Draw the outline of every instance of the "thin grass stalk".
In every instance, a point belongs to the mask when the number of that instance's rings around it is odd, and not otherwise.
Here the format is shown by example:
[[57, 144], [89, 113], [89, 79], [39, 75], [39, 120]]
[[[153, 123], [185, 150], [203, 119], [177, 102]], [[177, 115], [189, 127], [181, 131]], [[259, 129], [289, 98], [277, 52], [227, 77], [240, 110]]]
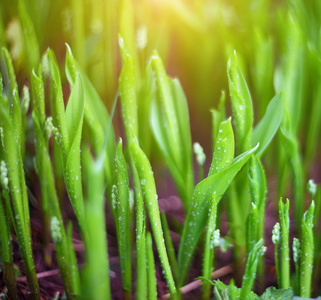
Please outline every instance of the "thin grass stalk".
[[27, 11], [26, 6], [25, 0], [18, 0], [18, 11], [20, 22], [24, 47], [26, 55], [26, 59], [29, 73], [30, 74], [33, 68], [37, 66], [40, 60], [40, 54], [38, 41], [34, 26], [32, 20]]
[[280, 231], [280, 264], [279, 268], [280, 280], [278, 284], [280, 288], [290, 288], [290, 268], [289, 245], [289, 200], [287, 199], [285, 205], [281, 198], [279, 202], [279, 208], [280, 226], [281, 224]]
[[140, 185], [138, 172], [133, 161], [132, 169], [134, 181], [134, 187], [136, 202], [136, 272], [137, 276], [136, 281], [136, 299], [147, 299], [147, 292], [146, 288], [147, 284], [146, 258], [146, 230], [145, 221], [146, 215], [144, 206], [143, 193]]
[[56, 248], [57, 255], [57, 260], [64, 286], [66, 295], [68, 299], [73, 299], [72, 278], [71, 269], [68, 257], [68, 244], [63, 221], [59, 205], [59, 201], [56, 192], [48, 146], [48, 142], [50, 135], [50, 128], [52, 128], [51, 118], [44, 124], [40, 125], [40, 118], [36, 108], [34, 108], [33, 115], [33, 119], [35, 131], [36, 155], [37, 170], [40, 182], [40, 186], [42, 199], [47, 198], [48, 202], [48, 223], [50, 219], [51, 234]]
[[161, 222], [158, 204], [157, 200], [158, 196], [156, 190], [154, 178], [152, 175], [153, 173], [149, 162], [147, 158], [141, 149], [140, 149], [137, 141], [131, 143], [129, 147], [135, 163], [138, 173], [149, 216], [151, 223], [152, 230], [154, 235], [155, 241], [164, 273], [171, 295], [175, 295], [177, 292], [175, 284], [169, 263], [166, 248], [164, 241], [163, 231], [161, 226]]
[[[31, 89], [32, 95], [33, 108], [34, 112], [38, 107], [40, 112], [40, 113], [33, 117], [33, 121], [35, 130], [36, 142], [36, 148], [38, 151], [38, 156], [36, 159], [37, 166], [36, 169], [39, 173], [40, 182], [41, 188], [41, 209], [42, 209], [43, 247], [44, 258], [47, 265], [51, 265], [51, 255], [49, 246], [50, 238], [50, 227], [49, 223], [50, 221], [48, 207], [48, 198], [47, 189], [46, 172], [41, 165], [44, 154], [43, 152], [46, 148], [43, 136], [44, 133], [45, 136], [49, 132], [44, 132], [45, 119], [44, 90], [44, 85], [41, 76], [41, 66], [39, 69], [40, 77], [33, 71], [31, 75], [31, 81], [32, 85]], [[34, 120], [37, 116], [38, 120]]]
[[88, 172], [88, 181], [87, 185], [88, 197], [86, 204], [85, 215], [86, 227], [88, 231], [88, 243], [86, 246], [86, 252], [87, 264], [83, 271], [83, 283], [84, 287], [82, 289], [81, 298], [86, 299], [111, 299], [109, 267], [107, 241], [106, 224], [105, 220], [104, 181], [104, 161], [105, 157], [103, 151], [101, 156], [96, 160], [92, 159], [89, 149], [85, 149], [85, 155], [84, 168], [85, 172]]
[[266, 250], [266, 249], [263, 245], [263, 241], [261, 238], [254, 246], [252, 250], [248, 256], [247, 259], [245, 271], [243, 278], [242, 288], [241, 290], [240, 299], [246, 299], [251, 291], [254, 284], [255, 279], [256, 275], [258, 260], [261, 255], [263, 255]]
[[313, 200], [309, 208], [304, 214], [302, 220], [302, 238], [301, 245], [300, 268], [300, 296], [308, 298], [311, 297], [311, 287], [313, 267], [314, 253], [314, 239], [313, 235], [314, 211], [315, 205]]
[[256, 205], [252, 201], [251, 209], [247, 218], [246, 243], [246, 249], [247, 257], [249, 256], [253, 248], [257, 242], [258, 230], [258, 209]]
[[[18, 299], [18, 295], [15, 277], [15, 274], [13, 262], [12, 239], [10, 232], [10, 214], [6, 210], [4, 200], [0, 192], [0, 230], [1, 252], [4, 262], [5, 282], [8, 289], [8, 296], [12, 299]], [[1, 173], [2, 188], [6, 188], [5, 187], [2, 180], [8, 177], [4, 176], [2, 171]], [[3, 169], [0, 170], [3, 171]]]
[[146, 240], [147, 264], [147, 281], [148, 299], [151, 300], [156, 300], [157, 298], [157, 282], [155, 270], [155, 264], [153, 252], [152, 243], [152, 238], [150, 232], [147, 232]]
[[116, 183], [113, 195], [114, 197], [113, 201], [113, 205], [115, 216], [115, 220], [117, 232], [118, 246], [120, 258], [121, 270], [122, 282], [123, 288], [127, 293], [131, 294], [131, 283], [132, 279], [131, 272], [131, 243], [130, 214], [129, 191], [128, 173], [127, 172], [126, 162], [122, 152], [122, 140], [120, 139], [119, 143], [116, 150], [115, 165], [116, 163], [115, 173]]
[[175, 282], [178, 278], [178, 269], [176, 255], [171, 236], [170, 231], [167, 220], [165, 212], [161, 212], [161, 218], [163, 231], [164, 235], [165, 243], [168, 255], [171, 268]]
[[[36, 299], [40, 299], [39, 289], [39, 285], [35, 270], [32, 254], [31, 234], [29, 210], [26, 187], [22, 163], [20, 141], [21, 134], [16, 135], [15, 133], [17, 130], [15, 122], [21, 121], [20, 106], [13, 98], [12, 109], [12, 116], [10, 116], [8, 99], [2, 95], [2, 84], [1, 86], [0, 100], [1, 102], [1, 111], [0, 109], [2, 131], [3, 151], [5, 160], [8, 170], [9, 188], [13, 205], [14, 219], [11, 221], [16, 223], [15, 228], [17, 229], [16, 233], [26, 274], [29, 287], [31, 291], [31, 295]], [[13, 81], [14, 77], [11, 77], [11, 82]], [[15, 108], [18, 104], [20, 108]]]
[[[214, 263], [214, 251], [215, 241], [213, 241], [215, 233], [217, 213], [217, 203], [218, 205], [215, 191], [212, 195], [212, 202], [210, 208], [210, 214], [207, 226], [205, 240], [204, 250], [203, 267], [202, 274], [205, 279], [211, 280], [211, 275], [214, 269], [213, 265]], [[202, 288], [202, 299], [209, 299], [211, 291], [211, 287], [209, 284], [203, 283]]]
[[77, 262], [77, 259], [73, 243], [73, 235], [72, 237], [73, 227], [71, 221], [69, 221], [67, 227], [67, 238], [68, 246], [67, 244], [68, 250], [68, 259], [70, 263], [71, 274], [72, 282], [72, 286], [73, 294], [77, 297], [81, 296], [81, 284], [79, 270]]

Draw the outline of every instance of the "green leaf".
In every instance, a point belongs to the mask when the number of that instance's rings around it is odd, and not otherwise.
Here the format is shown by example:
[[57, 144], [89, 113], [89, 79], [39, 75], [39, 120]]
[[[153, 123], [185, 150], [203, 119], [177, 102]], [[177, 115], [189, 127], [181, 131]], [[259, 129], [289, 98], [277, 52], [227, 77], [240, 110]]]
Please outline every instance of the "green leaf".
[[187, 210], [191, 201], [191, 197], [194, 185], [192, 162], [192, 150], [188, 108], [186, 98], [178, 80], [171, 80], [167, 75], [161, 60], [156, 53], [152, 57], [151, 67], [155, 73], [156, 83], [156, 96], [152, 104], [151, 115], [151, 126], [158, 145], [164, 157], [173, 177], [179, 193]]
[[84, 111], [84, 94], [83, 85], [80, 76], [78, 76], [76, 80], [76, 82], [73, 88], [69, 99], [68, 102], [66, 110], [66, 121], [67, 125], [68, 135], [70, 138], [70, 142], [72, 145], [75, 139], [76, 139], [79, 128], [82, 124], [83, 117]]
[[155, 182], [152, 169], [147, 157], [146, 156], [139, 146], [137, 140], [129, 144], [130, 151], [135, 163], [140, 180], [143, 193], [145, 200], [148, 213], [152, 230], [159, 255], [161, 263], [168, 286], [171, 294], [176, 294], [176, 289], [175, 284], [169, 263], [168, 257], [165, 245], [163, 231], [162, 229], [158, 203], [158, 196], [156, 190]]
[[34, 70], [33, 70], [31, 74], [31, 93], [32, 97], [33, 107], [37, 109], [41, 123], [44, 124], [45, 120], [45, 99], [44, 84], [41, 76], [41, 72], [39, 76]]
[[207, 221], [211, 195], [216, 192], [217, 201], [219, 201], [235, 176], [250, 157], [254, 153], [258, 146], [240, 155], [233, 160], [230, 166], [204, 179], [195, 187], [192, 204], [185, 221], [183, 233], [180, 246], [178, 259], [179, 263], [180, 279], [179, 286], [182, 286], [186, 277], [193, 253]]
[[80, 162], [80, 146], [82, 134], [82, 130], [84, 109], [84, 96], [82, 83], [79, 75], [72, 90], [67, 106], [66, 113], [66, 117], [68, 134], [71, 138], [70, 148], [68, 151], [64, 169], [66, 185], [69, 196], [82, 230], [85, 230], [84, 217], [84, 208], [82, 188]]
[[250, 149], [251, 145], [252, 132], [253, 118], [253, 110], [251, 96], [246, 82], [241, 72], [238, 67], [237, 62], [236, 51], [228, 61], [228, 78], [232, 108], [234, 118], [235, 132], [236, 136], [237, 154], [241, 153]]
[[262, 296], [261, 295], [259, 299], [264, 300], [290, 300], [295, 298], [293, 298], [294, 294], [292, 288], [282, 289], [277, 289], [274, 287], [269, 287], [269, 289], [268, 287]]
[[252, 142], [255, 146], [259, 141], [260, 145], [257, 152], [256, 151], [256, 156], [260, 157], [270, 143], [278, 129], [281, 123], [282, 117], [282, 93], [275, 96], [270, 102], [268, 106], [265, 114], [261, 121], [258, 123], [253, 131]]
[[212, 162], [210, 168], [209, 172], [209, 176], [214, 174], [229, 166], [233, 159], [234, 155], [234, 135], [232, 126], [231, 122], [231, 118], [227, 119], [227, 120], [220, 123], [215, 144]]
[[69, 139], [66, 121], [64, 101], [63, 97], [61, 81], [60, 73], [58, 65], [53, 51], [49, 49], [47, 53], [49, 62], [50, 82], [50, 93], [51, 109], [51, 113], [53, 120], [54, 126], [58, 129], [62, 139], [62, 151], [65, 158], [69, 150]]
[[18, 10], [21, 27], [21, 30], [23, 35], [23, 39], [26, 56], [27, 61], [28, 65], [28, 71], [31, 72], [31, 70], [35, 67], [36, 67], [40, 60], [40, 55], [39, 46], [36, 33], [31, 19], [26, 9], [25, 2], [24, 0], [19, 0], [18, 6]]
[[302, 237], [301, 241], [300, 270], [300, 296], [307, 297], [311, 297], [311, 291], [312, 275], [313, 267], [312, 269], [314, 258], [314, 236], [313, 232], [314, 218], [314, 213], [315, 205], [313, 200], [308, 210], [304, 214], [302, 220]]
[[130, 143], [134, 137], [130, 135], [132, 131], [131, 132], [130, 125], [133, 129], [134, 134], [137, 138], [138, 134], [138, 126], [137, 105], [137, 101], [135, 79], [135, 69], [133, 57], [129, 56], [127, 49], [125, 47], [123, 39], [120, 36], [119, 40], [120, 50], [121, 48], [123, 67], [120, 75], [119, 82], [119, 94], [121, 98], [122, 108], [122, 117], [128, 143]]
[[122, 150], [122, 140], [120, 140], [116, 150], [116, 155], [115, 159], [116, 167], [116, 171], [115, 175], [116, 181], [116, 193], [115, 197], [116, 203], [114, 203], [115, 208], [114, 208], [116, 216], [116, 223], [118, 246], [120, 259], [122, 279], [123, 285], [123, 289], [131, 293], [131, 232], [130, 225], [131, 221], [130, 218], [129, 195], [129, 184], [126, 163]]
[[[76, 82], [77, 76], [80, 76], [83, 85], [84, 95], [84, 119], [89, 128], [91, 138], [96, 156], [100, 155], [104, 144], [105, 134], [110, 123], [110, 117], [104, 104], [99, 95], [90, 81], [77, 62], [74, 58], [71, 50], [68, 44], [66, 44], [67, 50], [65, 68], [67, 78], [71, 86], [74, 86]], [[108, 146], [106, 150], [108, 157], [105, 161], [106, 180], [111, 181], [113, 170], [113, 163], [115, 151], [115, 137], [113, 129], [111, 125], [111, 129], [108, 134], [107, 141]]]
[[191, 168], [192, 146], [190, 125], [189, 112], [186, 96], [185, 95], [179, 80], [176, 78], [170, 81], [170, 83], [174, 104], [178, 123], [177, 125], [179, 129], [179, 136], [182, 149], [185, 149], [181, 153], [182, 157], [181, 159], [183, 163], [184, 171], [182, 172], [191, 172]]

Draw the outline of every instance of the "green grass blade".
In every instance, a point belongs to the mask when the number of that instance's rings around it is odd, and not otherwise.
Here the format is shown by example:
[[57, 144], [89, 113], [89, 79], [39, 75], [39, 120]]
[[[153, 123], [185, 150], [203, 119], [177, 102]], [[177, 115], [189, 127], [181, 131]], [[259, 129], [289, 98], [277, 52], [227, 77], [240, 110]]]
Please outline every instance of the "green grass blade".
[[246, 243], [247, 256], [249, 256], [249, 255], [257, 241], [258, 231], [258, 209], [256, 205], [252, 202], [252, 204], [251, 209], [247, 218]]
[[234, 119], [236, 142], [236, 153], [239, 154], [248, 150], [251, 148], [252, 131], [253, 119], [253, 110], [251, 96], [246, 82], [241, 72], [238, 67], [237, 62], [236, 51], [228, 61], [228, 79], [233, 113]]
[[85, 219], [88, 238], [88, 242], [86, 245], [86, 253], [87, 263], [83, 272], [83, 281], [84, 287], [82, 290], [81, 298], [86, 299], [111, 299], [109, 267], [107, 241], [106, 224], [105, 220], [104, 177], [104, 161], [99, 159], [95, 161], [92, 159], [89, 149], [85, 153], [84, 170], [88, 172], [87, 179], [88, 177], [87, 188], [88, 192], [85, 213]]
[[115, 203], [113, 203], [114, 208], [115, 212], [118, 243], [119, 254], [120, 258], [122, 280], [123, 284], [123, 289], [131, 294], [131, 238], [131, 231], [130, 226], [131, 222], [130, 218], [129, 195], [129, 186], [128, 175], [127, 171], [126, 162], [122, 152], [122, 141], [120, 140], [116, 150], [116, 156], [115, 160], [116, 166], [115, 172], [116, 184]]
[[65, 159], [67, 155], [69, 150], [69, 139], [66, 120], [64, 102], [62, 90], [61, 80], [59, 68], [54, 54], [52, 50], [48, 50], [47, 55], [48, 55], [50, 78], [50, 107], [54, 125], [58, 129], [59, 135], [59, 143], [61, 143], [62, 153]]
[[[83, 84], [84, 94], [84, 122], [88, 127], [96, 156], [99, 156], [104, 146], [105, 138], [105, 132], [106, 132], [110, 122], [110, 117], [99, 95], [86, 75], [82, 70], [73, 55], [69, 45], [66, 45], [67, 49], [65, 68], [67, 78], [71, 86], [74, 86], [78, 75], [80, 76]], [[108, 192], [111, 192], [113, 168], [113, 161], [115, 153], [115, 136], [113, 127], [111, 127], [107, 139], [107, 144], [106, 151], [107, 157], [105, 160], [105, 173], [108, 186]]]
[[67, 232], [68, 252], [68, 259], [70, 263], [70, 267], [72, 276], [72, 286], [73, 294], [78, 298], [81, 294], [81, 287], [80, 276], [77, 261], [76, 255], [73, 243], [72, 230], [72, 224], [70, 220], [67, 226]]
[[193, 199], [193, 204], [190, 209], [186, 218], [178, 256], [179, 268], [179, 278], [180, 276], [179, 286], [183, 285], [186, 277], [193, 253], [207, 221], [210, 202], [210, 197], [215, 191], [217, 196], [217, 202], [222, 197], [231, 182], [235, 176], [250, 157], [254, 153], [258, 146], [242, 154], [233, 160], [230, 166], [206, 178], [195, 187]]
[[242, 287], [240, 297], [240, 299], [247, 299], [247, 298], [253, 287], [255, 278], [256, 276], [257, 265], [258, 263], [259, 257], [263, 255], [266, 250], [266, 249], [263, 245], [263, 241], [261, 238], [253, 247], [253, 248], [247, 258], [245, 273], [244, 272]]
[[280, 265], [279, 269], [280, 275], [280, 281], [278, 284], [280, 288], [286, 288], [290, 287], [290, 269], [289, 246], [289, 202], [288, 198], [285, 205], [281, 198], [279, 202], [279, 213], [281, 229], [280, 233]]
[[[128, 143], [130, 144], [135, 136], [138, 137], [138, 127], [137, 104], [136, 90], [135, 77], [135, 73], [134, 62], [133, 58], [129, 55], [128, 51], [125, 47], [123, 38], [119, 36], [119, 44], [122, 56], [123, 67], [119, 79], [119, 94], [121, 98], [122, 108], [122, 117], [126, 135]], [[132, 131], [135, 134], [132, 137]]]
[[143, 193], [145, 200], [149, 217], [151, 222], [152, 231], [154, 236], [161, 263], [164, 273], [170, 292], [173, 295], [177, 293], [176, 289], [175, 284], [169, 263], [166, 249], [165, 245], [158, 204], [157, 200], [158, 200], [155, 183], [151, 166], [146, 156], [140, 148], [137, 141], [129, 145], [131, 153], [133, 157], [139, 176]]
[[208, 177], [220, 171], [229, 166], [232, 161], [234, 157], [234, 135], [232, 126], [231, 121], [231, 117], [225, 121], [221, 122], [218, 129], [217, 138], [215, 144], [212, 162], [209, 170]]
[[68, 243], [63, 221], [59, 205], [59, 202], [54, 182], [53, 172], [50, 159], [48, 145], [48, 132], [42, 124], [41, 126], [41, 118], [37, 112], [35, 107], [32, 115], [35, 133], [36, 155], [37, 170], [40, 182], [41, 194], [41, 200], [47, 199], [48, 211], [50, 218], [51, 231], [57, 254], [56, 256], [61, 275], [64, 285], [66, 294], [68, 299], [72, 299], [73, 297], [72, 277], [71, 268], [68, 257]]
[[264, 116], [260, 122], [256, 126], [253, 131], [252, 141], [253, 145], [254, 145], [260, 142], [260, 146], [256, 154], [256, 156], [260, 157], [262, 155], [266, 148], [270, 143], [279, 127], [281, 123], [282, 117], [282, 94], [278, 94], [271, 100], [268, 106]]
[[[211, 281], [211, 275], [213, 271], [214, 257], [214, 244], [213, 237], [216, 227], [217, 210], [217, 206], [216, 193], [213, 193], [212, 198], [212, 202], [210, 206], [210, 214], [209, 219], [207, 225], [205, 241], [204, 250], [203, 268], [202, 273], [203, 277]], [[203, 291], [203, 299], [209, 299], [211, 290], [210, 291], [211, 286], [203, 283], [202, 287]]]
[[84, 234], [85, 236], [84, 211], [84, 206], [81, 180], [82, 180], [81, 174], [80, 157], [80, 145], [81, 141], [83, 120], [84, 102], [84, 96], [82, 83], [79, 76], [72, 90], [67, 106], [66, 113], [66, 120], [68, 135], [70, 138], [70, 145], [64, 165], [64, 176], [68, 194], [78, 220]]
[[31, 18], [28, 14], [24, 0], [19, 0], [18, 7], [18, 11], [20, 20], [20, 24], [23, 38], [24, 46], [28, 66], [28, 70], [30, 73], [32, 69], [37, 66], [40, 60], [40, 55], [39, 46], [36, 33]]
[[162, 224], [164, 235], [165, 243], [167, 250], [168, 255], [170, 264], [172, 271], [175, 282], [178, 278], [178, 269], [176, 255], [172, 239], [170, 234], [170, 230], [168, 224], [165, 212], [161, 212], [161, 216]]
[[155, 73], [156, 85], [156, 98], [152, 106], [151, 123], [153, 132], [156, 140], [162, 152], [169, 167], [184, 205], [187, 210], [190, 204], [192, 192], [194, 185], [193, 179], [192, 158], [192, 148], [191, 141], [188, 109], [186, 99], [178, 80], [172, 80], [166, 74], [165, 69], [161, 60], [157, 53], [152, 56], [151, 63], [152, 69]]
[[302, 220], [302, 235], [301, 248], [300, 271], [300, 296], [308, 298], [311, 297], [311, 287], [313, 266], [314, 252], [314, 238], [313, 234], [314, 216], [314, 210], [315, 206], [313, 200], [309, 208], [304, 214]]
[[151, 300], [156, 300], [157, 298], [157, 288], [156, 283], [157, 283], [156, 279], [155, 266], [152, 244], [152, 238], [150, 232], [147, 233], [146, 242], [147, 262], [148, 275], [147, 279], [148, 299]]

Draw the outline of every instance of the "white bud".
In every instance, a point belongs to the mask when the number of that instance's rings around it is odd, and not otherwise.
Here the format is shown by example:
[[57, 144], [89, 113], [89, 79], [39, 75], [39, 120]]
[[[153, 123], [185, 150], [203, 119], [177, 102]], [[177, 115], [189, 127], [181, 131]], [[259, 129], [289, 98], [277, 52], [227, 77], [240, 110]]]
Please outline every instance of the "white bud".
[[199, 165], [202, 166], [204, 165], [206, 158], [206, 157], [203, 150], [202, 146], [198, 143], [196, 141], [193, 146], [194, 152], [196, 156], [196, 160]]
[[279, 243], [280, 237], [280, 224], [277, 222], [274, 226], [272, 232], [272, 241], [275, 245]]

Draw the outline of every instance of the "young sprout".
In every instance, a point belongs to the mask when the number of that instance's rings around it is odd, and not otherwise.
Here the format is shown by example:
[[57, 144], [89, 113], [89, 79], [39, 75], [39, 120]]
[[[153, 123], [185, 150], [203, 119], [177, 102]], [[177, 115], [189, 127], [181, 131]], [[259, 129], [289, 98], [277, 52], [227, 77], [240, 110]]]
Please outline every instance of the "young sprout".
[[280, 232], [280, 265], [279, 269], [280, 273], [280, 280], [278, 283], [280, 288], [286, 288], [290, 287], [290, 268], [289, 245], [289, 202], [288, 198], [285, 204], [284, 204], [281, 197], [279, 204], [279, 213], [281, 229]]
[[309, 298], [311, 295], [311, 283], [313, 267], [314, 251], [314, 238], [313, 234], [314, 218], [314, 213], [315, 205], [313, 200], [309, 208], [304, 214], [302, 220], [301, 230], [302, 234], [301, 245], [300, 270], [300, 296]]

